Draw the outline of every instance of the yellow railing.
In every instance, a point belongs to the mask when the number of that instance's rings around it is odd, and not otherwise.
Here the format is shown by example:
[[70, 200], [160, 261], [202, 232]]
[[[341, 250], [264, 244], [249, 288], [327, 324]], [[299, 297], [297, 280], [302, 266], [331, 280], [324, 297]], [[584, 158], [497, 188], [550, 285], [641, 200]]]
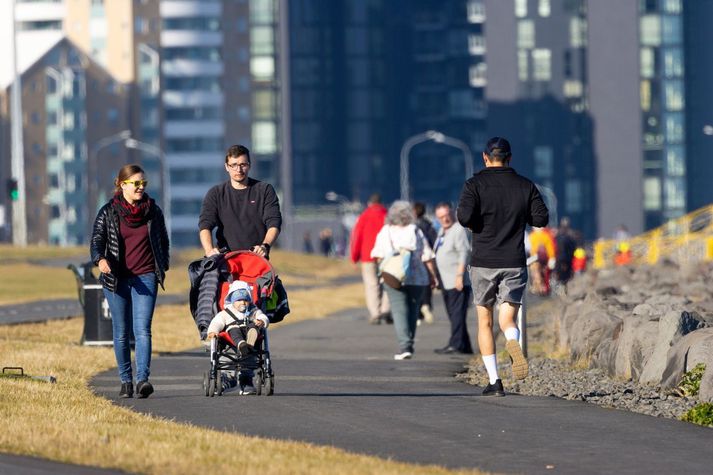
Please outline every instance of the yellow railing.
[[686, 263], [713, 260], [713, 205], [709, 205], [679, 218], [673, 219], [659, 227], [637, 236], [630, 238], [626, 241], [606, 240], [601, 239], [594, 243], [593, 267], [600, 269], [614, 266], [617, 253], [628, 246], [631, 253], [630, 265], [655, 264], [661, 259], [668, 258], [680, 263]]

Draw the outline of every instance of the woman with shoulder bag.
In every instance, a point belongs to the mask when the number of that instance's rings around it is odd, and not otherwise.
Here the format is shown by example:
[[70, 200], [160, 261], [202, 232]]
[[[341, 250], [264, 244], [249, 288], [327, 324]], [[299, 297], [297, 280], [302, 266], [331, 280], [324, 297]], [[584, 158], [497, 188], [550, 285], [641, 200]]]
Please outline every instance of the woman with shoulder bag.
[[371, 257], [377, 259], [387, 294], [389, 298], [394, 325], [400, 350], [393, 357], [397, 360], [411, 359], [414, 352], [414, 341], [423, 295], [429, 285], [434, 289], [437, 285], [437, 277], [435, 263], [435, 256], [425, 237], [415, 224], [416, 219], [411, 204], [406, 201], [396, 201], [389, 208], [384, 226], [377, 235], [374, 247], [371, 252]]
[[126, 165], [119, 170], [115, 183], [115, 193], [112, 199], [100, 209], [94, 223], [90, 247], [92, 261], [101, 270], [100, 281], [111, 312], [114, 348], [121, 383], [120, 398], [132, 398], [134, 391], [132, 376], [130, 339], [133, 334], [135, 340], [136, 378], [136, 391], [139, 398], [147, 398], [154, 390], [149, 380], [151, 355], [151, 326], [159, 283], [163, 289], [165, 273], [169, 267], [169, 239], [162, 211], [146, 193], [147, 182], [143, 170], [137, 165]]

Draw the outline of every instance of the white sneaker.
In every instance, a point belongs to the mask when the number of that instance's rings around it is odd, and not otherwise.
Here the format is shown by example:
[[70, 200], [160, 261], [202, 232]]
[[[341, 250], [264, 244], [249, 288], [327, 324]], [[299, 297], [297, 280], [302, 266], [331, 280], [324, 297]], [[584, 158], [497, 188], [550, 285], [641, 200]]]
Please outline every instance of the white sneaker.
[[413, 355], [413, 353], [409, 351], [404, 351], [404, 352], [397, 354], [394, 355], [394, 360], [400, 360], [411, 359]]
[[421, 313], [424, 317], [423, 321], [427, 324], [432, 324], [434, 321], [434, 316], [429, 306], [425, 304], [421, 306], [420, 311]]

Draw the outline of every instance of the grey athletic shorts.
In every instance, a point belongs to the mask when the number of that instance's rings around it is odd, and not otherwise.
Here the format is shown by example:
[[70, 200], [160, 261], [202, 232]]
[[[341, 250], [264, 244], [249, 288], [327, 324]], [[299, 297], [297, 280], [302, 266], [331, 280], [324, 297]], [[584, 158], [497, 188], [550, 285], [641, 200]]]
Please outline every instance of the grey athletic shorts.
[[496, 303], [508, 302], [515, 304], [521, 304], [526, 287], [528, 275], [526, 267], [516, 268], [505, 268], [495, 269], [479, 267], [471, 267], [470, 273], [471, 277], [474, 300], [474, 304], [482, 306], [491, 307]]

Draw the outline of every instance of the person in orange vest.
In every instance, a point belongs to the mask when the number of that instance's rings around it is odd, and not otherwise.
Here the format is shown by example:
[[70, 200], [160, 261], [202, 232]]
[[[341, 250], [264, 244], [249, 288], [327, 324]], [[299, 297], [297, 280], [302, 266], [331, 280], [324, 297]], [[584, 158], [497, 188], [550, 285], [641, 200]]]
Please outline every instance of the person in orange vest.
[[618, 266], [622, 266], [630, 264], [632, 260], [632, 252], [630, 248], [630, 244], [626, 241], [622, 241], [618, 243], [616, 253], [614, 257], [614, 263]]
[[533, 227], [532, 231], [529, 235], [530, 245], [530, 253], [534, 261], [531, 265], [532, 283], [533, 292], [540, 295], [548, 295], [550, 291], [550, 287], [549, 283], [551, 270], [554, 268], [556, 253], [556, 247], [554, 237], [550, 229], [544, 227], [540, 228]]
[[572, 269], [576, 276], [582, 273], [586, 270], [587, 260], [586, 250], [580, 246], [575, 249], [572, 260]]

